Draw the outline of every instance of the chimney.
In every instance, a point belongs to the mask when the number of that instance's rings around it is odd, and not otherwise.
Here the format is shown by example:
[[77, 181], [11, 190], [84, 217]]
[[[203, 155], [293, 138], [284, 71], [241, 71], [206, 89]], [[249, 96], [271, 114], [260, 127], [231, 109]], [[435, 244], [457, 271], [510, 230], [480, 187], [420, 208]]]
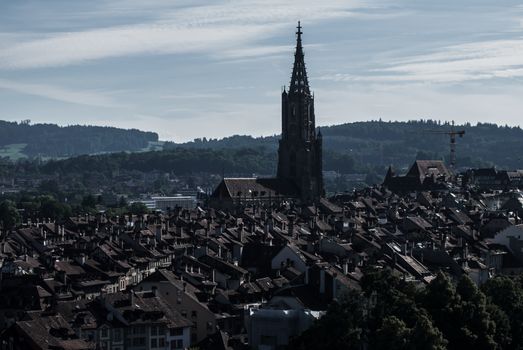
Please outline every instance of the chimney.
[[237, 238], [239, 242], [242, 242], [244, 231], [243, 233], [244, 229], [243, 223], [239, 225], [237, 230], [238, 234], [238, 237]]
[[349, 271], [348, 262], [346, 259], [343, 263], [343, 272], [346, 276], [347, 275]]
[[288, 235], [292, 237], [293, 236], [294, 228], [294, 216], [290, 215], [289, 214], [288, 221], [289, 219], [288, 228]]
[[462, 258], [465, 260], [467, 260], [468, 256], [468, 248], [467, 243], [464, 243], [462, 247]]
[[305, 271], [305, 281], [304, 281], [307, 286], [309, 283], [309, 268], [307, 267]]
[[325, 292], [325, 269], [323, 268], [321, 268], [320, 273], [320, 284], [319, 288], [320, 288], [319, 292], [320, 294], [324, 294]]
[[161, 225], [156, 225], [156, 240], [159, 244], [161, 242], [162, 238], [162, 229]]
[[445, 249], [447, 237], [447, 234], [446, 233], [442, 233], [441, 236], [440, 249], [444, 251]]

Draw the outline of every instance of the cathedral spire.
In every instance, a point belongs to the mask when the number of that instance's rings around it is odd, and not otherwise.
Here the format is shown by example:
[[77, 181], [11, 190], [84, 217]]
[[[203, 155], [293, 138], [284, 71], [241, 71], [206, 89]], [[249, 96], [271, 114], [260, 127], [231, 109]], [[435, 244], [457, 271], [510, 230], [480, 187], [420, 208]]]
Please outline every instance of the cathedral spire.
[[304, 55], [303, 51], [301, 35], [303, 34], [302, 29], [300, 22], [298, 22], [297, 33], [296, 31], [297, 40], [295, 53], [295, 57], [289, 92], [294, 93], [302, 93], [310, 95], [310, 91], [308, 81], [304, 59]]
[[278, 163], [277, 178], [283, 181], [291, 181], [297, 188], [304, 203], [312, 203], [320, 198], [323, 194], [322, 153], [322, 138], [320, 130], [316, 135], [314, 107], [314, 98], [311, 94], [307, 77], [302, 44], [302, 28], [299, 21], [296, 36], [296, 47], [291, 82], [288, 90], [282, 92], [282, 137], [279, 142], [278, 155]]

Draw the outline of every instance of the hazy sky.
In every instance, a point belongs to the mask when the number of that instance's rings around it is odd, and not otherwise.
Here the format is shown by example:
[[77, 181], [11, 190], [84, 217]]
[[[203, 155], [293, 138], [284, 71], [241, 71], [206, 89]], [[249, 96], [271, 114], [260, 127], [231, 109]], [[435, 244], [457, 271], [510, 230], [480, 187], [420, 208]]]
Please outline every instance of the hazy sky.
[[56, 0], [0, 0], [0, 119], [19, 121], [26, 118], [36, 122], [107, 125], [155, 131], [165, 140], [184, 141], [199, 137], [220, 137], [236, 134], [269, 135], [280, 133], [280, 90], [290, 82], [296, 22], [301, 19], [310, 84], [315, 93], [317, 125], [326, 125], [370, 119], [399, 120], [426, 118], [475, 122], [486, 121], [512, 125], [523, 125], [523, 6], [522, 2], [493, 0], [370, 1], [362, 0], [328, 1], [309, 0], [293, 1], [268, 0], [258, 1], [93, 0], [85, 1]]

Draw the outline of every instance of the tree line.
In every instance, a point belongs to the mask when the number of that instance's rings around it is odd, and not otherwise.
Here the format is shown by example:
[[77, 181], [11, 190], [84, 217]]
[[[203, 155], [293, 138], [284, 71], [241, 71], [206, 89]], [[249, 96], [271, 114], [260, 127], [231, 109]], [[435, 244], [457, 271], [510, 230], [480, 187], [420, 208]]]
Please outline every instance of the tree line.
[[385, 349], [389, 350], [402, 349], [520, 349], [523, 345], [523, 277], [498, 276], [489, 280], [480, 288], [465, 274], [456, 281], [452, 281], [449, 276], [441, 272], [425, 287], [407, 281], [387, 270], [368, 270], [361, 281], [361, 290], [353, 290], [337, 301], [331, 304], [325, 316], [319, 320], [309, 329], [291, 341], [289, 350], [316, 349]]
[[149, 146], [149, 142], [158, 142], [158, 134], [151, 132], [145, 132], [134, 129], [129, 130], [109, 127], [74, 125], [62, 127], [54, 124], [31, 124], [27, 121], [19, 123], [15, 122], [0, 121], [0, 147], [12, 144], [26, 144], [23, 153], [29, 157], [67, 157], [84, 154], [89, 154], [105, 152], [132, 151], [139, 151]]

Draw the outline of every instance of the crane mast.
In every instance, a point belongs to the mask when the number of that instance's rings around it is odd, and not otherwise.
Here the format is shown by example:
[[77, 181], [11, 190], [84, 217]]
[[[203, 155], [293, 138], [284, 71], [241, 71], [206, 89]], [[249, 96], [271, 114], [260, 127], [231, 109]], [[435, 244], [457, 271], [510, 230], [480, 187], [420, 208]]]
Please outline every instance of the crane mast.
[[432, 130], [426, 130], [423, 132], [429, 133], [444, 134], [449, 136], [450, 140], [450, 156], [449, 163], [451, 169], [454, 170], [456, 163], [456, 137], [459, 136], [460, 138], [464, 136], [465, 132], [465, 130], [455, 130], [455, 125], [453, 120], [452, 122], [450, 131]]

